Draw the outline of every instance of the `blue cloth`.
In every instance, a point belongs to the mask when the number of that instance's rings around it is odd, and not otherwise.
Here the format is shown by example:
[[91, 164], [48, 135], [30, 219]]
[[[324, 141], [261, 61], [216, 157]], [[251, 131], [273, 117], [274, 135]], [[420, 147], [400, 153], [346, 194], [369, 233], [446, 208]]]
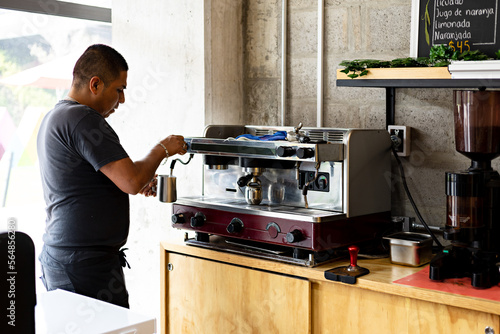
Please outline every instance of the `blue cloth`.
[[268, 141], [286, 140], [287, 136], [287, 132], [285, 131], [278, 131], [272, 135], [254, 136], [255, 135], [245, 134], [241, 135], [237, 137], [235, 139], [244, 138], [253, 140]]

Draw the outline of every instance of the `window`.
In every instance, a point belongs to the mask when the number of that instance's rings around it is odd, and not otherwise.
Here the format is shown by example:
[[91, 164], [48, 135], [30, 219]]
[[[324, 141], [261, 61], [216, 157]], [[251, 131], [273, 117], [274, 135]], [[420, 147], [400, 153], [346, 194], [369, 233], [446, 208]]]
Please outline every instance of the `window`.
[[[9, 218], [13, 218], [17, 223], [17, 230], [30, 234], [39, 253], [41, 247], [45, 216], [43, 196], [41, 186], [36, 150], [36, 139], [40, 123], [44, 115], [54, 106], [57, 101], [65, 97], [70, 87], [73, 67], [78, 57], [90, 44], [101, 43], [111, 45], [110, 1], [98, 0], [100, 8], [78, 5], [57, 7], [57, 13], [47, 12], [54, 15], [49, 15], [40, 10], [40, 6], [44, 1], [23, 0], [2, 1], [0, 11], [0, 230], [6, 230]], [[58, 6], [60, 2], [51, 0], [50, 6]], [[98, 19], [91, 19], [95, 12]], [[106, 3], [109, 8], [101, 8]], [[67, 17], [73, 15], [77, 17]]]

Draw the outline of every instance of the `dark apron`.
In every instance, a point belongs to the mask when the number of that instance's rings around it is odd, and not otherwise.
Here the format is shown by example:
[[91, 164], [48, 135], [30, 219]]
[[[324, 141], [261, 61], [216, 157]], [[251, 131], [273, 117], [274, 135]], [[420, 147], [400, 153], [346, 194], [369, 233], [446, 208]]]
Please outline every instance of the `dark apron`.
[[42, 266], [44, 284], [49, 291], [58, 288], [71, 291], [93, 298], [105, 301], [123, 307], [129, 308], [128, 297], [123, 271], [123, 267], [127, 266], [131, 268], [125, 258], [124, 249], [115, 249], [104, 247], [81, 248], [75, 247], [58, 247], [44, 246], [40, 259]]

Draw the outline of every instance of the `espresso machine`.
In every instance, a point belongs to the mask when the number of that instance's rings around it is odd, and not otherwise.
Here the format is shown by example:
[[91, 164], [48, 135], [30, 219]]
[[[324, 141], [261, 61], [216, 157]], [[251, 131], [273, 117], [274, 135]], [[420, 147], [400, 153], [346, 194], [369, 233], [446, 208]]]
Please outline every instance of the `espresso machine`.
[[471, 160], [471, 165], [467, 170], [445, 173], [446, 181], [447, 209], [446, 223], [443, 238], [452, 242], [446, 247], [430, 262], [430, 279], [438, 281], [448, 278], [470, 277], [472, 286], [476, 288], [488, 288], [498, 284], [499, 278], [500, 234], [500, 177], [498, 172], [492, 169], [491, 161], [500, 155], [500, 91], [479, 91], [466, 90], [462, 91], [454, 91], [454, 115], [456, 150]]
[[[187, 231], [185, 241], [189, 245], [239, 253], [294, 264], [313, 266], [340, 256], [344, 256], [348, 246], [355, 244], [368, 247], [372, 243], [381, 243], [382, 237], [391, 226], [390, 212], [391, 208], [391, 141], [387, 130], [319, 128], [292, 127], [210, 125], [206, 129], [203, 137], [184, 138], [188, 145], [188, 154], [203, 155], [203, 180], [202, 195], [178, 198], [173, 205], [172, 227]], [[194, 237], [187, 236], [194, 231]]]

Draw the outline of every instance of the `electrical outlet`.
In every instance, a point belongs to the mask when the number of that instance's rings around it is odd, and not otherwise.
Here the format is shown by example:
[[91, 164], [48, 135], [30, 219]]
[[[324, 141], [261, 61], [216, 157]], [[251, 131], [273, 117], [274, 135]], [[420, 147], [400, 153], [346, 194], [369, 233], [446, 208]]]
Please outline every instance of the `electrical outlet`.
[[395, 136], [399, 138], [400, 143], [395, 149], [398, 155], [399, 156], [406, 157], [410, 155], [410, 133], [411, 127], [406, 126], [390, 125], [389, 124], [388, 129], [388, 130], [391, 136]]

